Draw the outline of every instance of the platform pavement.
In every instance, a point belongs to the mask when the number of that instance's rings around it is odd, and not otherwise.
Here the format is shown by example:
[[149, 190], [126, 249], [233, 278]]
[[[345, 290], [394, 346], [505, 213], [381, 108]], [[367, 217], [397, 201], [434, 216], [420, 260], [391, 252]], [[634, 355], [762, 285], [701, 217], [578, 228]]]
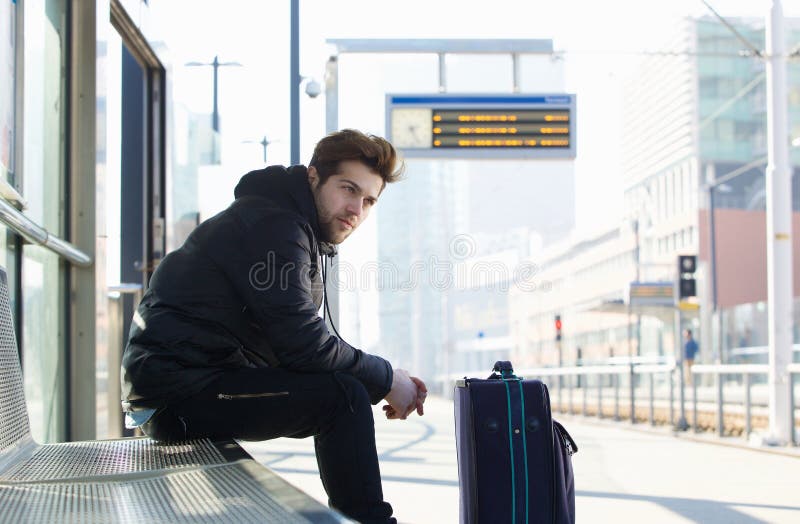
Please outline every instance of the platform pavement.
[[[800, 523], [800, 457], [765, 453], [738, 446], [732, 447], [672, 436], [665, 430], [649, 430], [625, 423], [597, 422], [579, 417], [562, 417], [581, 450], [573, 459], [576, 477], [578, 522], [585, 523], [746, 523]], [[421, 418], [414, 416], [406, 421], [388, 421], [380, 417], [379, 407], [375, 408], [377, 438], [386, 498], [390, 501], [400, 522], [411, 524], [458, 523], [458, 489], [452, 401], [431, 396], [426, 405], [426, 415]], [[318, 474], [311, 440], [280, 439], [262, 443], [244, 443], [245, 448], [259, 460], [319, 500], [326, 501]]]

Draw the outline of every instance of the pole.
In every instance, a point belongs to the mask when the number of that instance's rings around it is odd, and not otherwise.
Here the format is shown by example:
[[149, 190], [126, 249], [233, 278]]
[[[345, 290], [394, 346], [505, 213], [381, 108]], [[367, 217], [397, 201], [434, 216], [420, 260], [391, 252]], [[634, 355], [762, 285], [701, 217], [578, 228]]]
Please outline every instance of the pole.
[[446, 57], [445, 53], [441, 52], [438, 55], [438, 85], [439, 83], [438, 91], [441, 93], [445, 93], [447, 89], [446, 84]]
[[[563, 350], [562, 341], [557, 338], [556, 342], [558, 357], [558, 367], [560, 371], [563, 367]], [[563, 375], [559, 374], [558, 379], [558, 399], [560, 406], [564, 403], [562, 401], [563, 381]]]
[[325, 86], [326, 118], [326, 134], [330, 134], [338, 129], [338, 55], [331, 55], [326, 63]]
[[[629, 294], [627, 308], [627, 339], [629, 363], [629, 378], [630, 382], [629, 387], [630, 396], [629, 400], [630, 418], [632, 423], [635, 423], [635, 402], [634, 398], [635, 390], [635, 378], [633, 364], [633, 336], [632, 309], [632, 302], [630, 296], [630, 284], [629, 287]], [[633, 230], [635, 243], [634, 258], [634, 263], [635, 275], [634, 282], [638, 283], [640, 279], [639, 246], [639, 224], [638, 217], [635, 217], [631, 225]], [[616, 380], [619, 380], [619, 375]]]
[[[715, 215], [714, 192], [714, 185], [709, 182], [708, 191], [708, 217], [709, 241], [709, 262], [711, 291], [712, 311], [714, 315], [722, 315], [718, 309], [717, 270], [715, 232]], [[719, 355], [722, 355], [722, 345], [720, 336], [719, 341]]]
[[211, 66], [213, 69], [213, 85], [212, 100], [213, 104], [212, 115], [212, 129], [215, 133], [219, 133], [220, 129], [219, 120], [218, 95], [218, 68], [224, 66], [241, 66], [242, 64], [235, 62], [220, 62], [216, 54], [212, 62], [189, 62], [184, 65], [189, 66]]
[[302, 80], [299, 71], [299, 0], [291, 0], [290, 15], [290, 118], [290, 164], [295, 165], [300, 164], [300, 125], [299, 92], [300, 84]]
[[[684, 360], [684, 355], [681, 338], [681, 311], [676, 302], [674, 317], [675, 350], [678, 355], [679, 379], [679, 417], [675, 427], [677, 430], [684, 431], [689, 427], [686, 419], [685, 406], [685, 384], [686, 382]], [[680, 278], [679, 274], [675, 282]], [[678, 294], [676, 288], [676, 296]]]
[[793, 316], [792, 311], [793, 286], [791, 224], [791, 173], [789, 157], [788, 113], [787, 100], [787, 73], [782, 6], [780, 0], [773, 0], [766, 22], [766, 70], [767, 96], [768, 164], [766, 174], [767, 202], [767, 240], [769, 367], [769, 428], [767, 440], [770, 444], [785, 444], [792, 441], [793, 424], [789, 416], [790, 397], [788, 365], [791, 361]]
[[[641, 265], [640, 231], [639, 233], [640, 226], [638, 216], [634, 223], [635, 243], [636, 247], [635, 252], [636, 280], [639, 283], [641, 279], [640, 263]], [[636, 320], [636, 355], [641, 357], [641, 313], [637, 311]]]
[[213, 69], [213, 101], [212, 124], [212, 128], [214, 132], [219, 132], [219, 123], [218, 100], [218, 69], [220, 64], [217, 56], [215, 55], [212, 65]]
[[[338, 55], [333, 55], [329, 59], [326, 65], [325, 86], [326, 120], [326, 135], [335, 132], [338, 128]], [[340, 308], [339, 305], [339, 290], [338, 285], [327, 287], [325, 291], [328, 299], [329, 314], [327, 318], [329, 325], [329, 329], [333, 325], [339, 325]], [[329, 269], [330, 280], [337, 283], [339, 282], [339, 261], [340, 257], [337, 256], [330, 259], [331, 265]]]

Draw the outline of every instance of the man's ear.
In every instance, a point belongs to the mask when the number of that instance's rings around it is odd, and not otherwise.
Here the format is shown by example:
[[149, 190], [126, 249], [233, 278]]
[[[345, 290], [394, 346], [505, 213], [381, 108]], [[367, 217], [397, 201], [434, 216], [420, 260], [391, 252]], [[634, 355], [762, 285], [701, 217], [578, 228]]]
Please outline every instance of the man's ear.
[[316, 188], [319, 182], [319, 175], [315, 167], [309, 166], [307, 170], [308, 181], [311, 188], [314, 189]]

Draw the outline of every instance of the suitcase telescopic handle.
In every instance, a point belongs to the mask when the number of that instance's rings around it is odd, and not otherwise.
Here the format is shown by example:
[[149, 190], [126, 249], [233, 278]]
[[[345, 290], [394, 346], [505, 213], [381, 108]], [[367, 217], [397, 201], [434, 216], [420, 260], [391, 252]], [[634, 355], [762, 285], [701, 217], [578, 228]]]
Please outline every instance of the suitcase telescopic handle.
[[[493, 368], [493, 375], [489, 378], [515, 378], [513, 367], [510, 361], [496, 361]], [[499, 373], [499, 376], [496, 374]]]

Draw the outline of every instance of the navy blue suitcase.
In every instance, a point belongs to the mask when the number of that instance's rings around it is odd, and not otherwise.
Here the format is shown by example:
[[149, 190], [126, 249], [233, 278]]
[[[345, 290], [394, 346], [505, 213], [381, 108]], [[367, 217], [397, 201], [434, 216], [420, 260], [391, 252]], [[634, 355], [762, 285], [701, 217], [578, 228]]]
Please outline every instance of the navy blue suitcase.
[[563, 427], [552, 418], [548, 391], [545, 384], [537, 380], [524, 380], [515, 376], [510, 362], [496, 362], [494, 373], [487, 379], [466, 378], [456, 384], [455, 395], [456, 437], [459, 468], [460, 522], [464, 524], [490, 524], [575, 523], [574, 481], [570, 456], [577, 451], [577, 446]]

